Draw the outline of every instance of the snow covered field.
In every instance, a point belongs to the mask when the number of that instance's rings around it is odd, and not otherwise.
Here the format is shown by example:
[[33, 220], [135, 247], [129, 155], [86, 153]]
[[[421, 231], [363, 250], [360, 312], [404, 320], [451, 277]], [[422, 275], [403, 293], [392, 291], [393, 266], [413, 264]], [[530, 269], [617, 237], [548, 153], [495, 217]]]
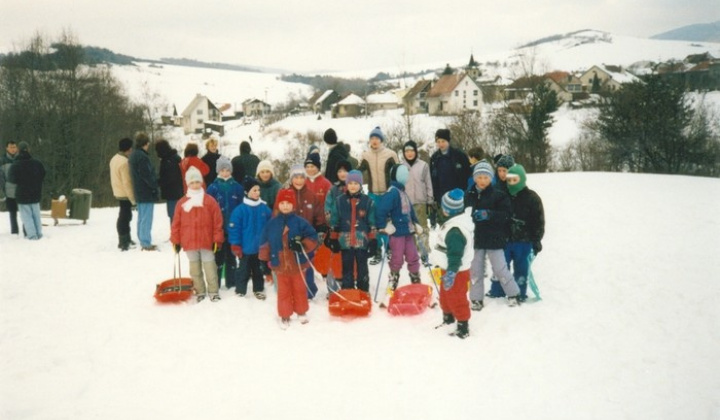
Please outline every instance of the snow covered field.
[[[223, 301], [161, 306], [152, 297], [155, 284], [172, 276], [173, 253], [168, 242], [169, 226], [162, 204], [156, 207], [153, 234], [161, 252], [118, 251], [115, 230], [116, 208], [93, 209], [87, 225], [69, 219], [44, 228], [44, 239], [34, 242], [10, 238], [6, 212], [0, 215], [0, 418], [5, 419], [318, 419], [720, 419], [720, 325], [719, 284], [720, 180], [677, 176], [596, 173], [530, 174], [528, 183], [544, 200], [547, 224], [544, 248], [533, 268], [544, 300], [512, 308], [494, 299], [470, 320], [471, 337], [463, 341], [433, 329], [442, 319], [438, 308], [414, 317], [392, 317], [375, 306], [369, 318], [349, 320], [330, 317], [324, 299], [311, 303], [308, 326], [294, 323], [286, 332], [277, 327], [274, 290], [264, 302], [222, 290]], [[371, 266], [371, 291], [377, 279], [378, 266]], [[409, 282], [404, 271], [401, 284]]]

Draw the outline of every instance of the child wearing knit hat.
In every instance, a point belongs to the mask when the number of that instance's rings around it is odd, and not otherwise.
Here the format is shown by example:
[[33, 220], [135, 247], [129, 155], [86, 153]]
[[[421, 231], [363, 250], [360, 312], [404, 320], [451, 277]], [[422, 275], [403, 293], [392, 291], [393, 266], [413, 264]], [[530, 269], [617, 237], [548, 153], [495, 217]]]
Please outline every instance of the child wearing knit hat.
[[432, 255], [433, 260], [442, 270], [440, 294], [440, 303], [443, 314], [443, 321], [442, 326], [449, 326], [457, 322], [456, 330], [450, 334], [463, 339], [469, 336], [469, 329], [468, 322], [471, 316], [467, 295], [470, 278], [470, 270], [474, 254], [472, 243], [474, 226], [471, 218], [464, 211], [464, 192], [457, 188], [446, 192], [441, 199], [441, 208], [446, 219], [439, 229], [437, 236], [437, 246]]
[[281, 187], [281, 183], [275, 178], [274, 168], [269, 160], [263, 160], [258, 163], [255, 175], [260, 185], [261, 199], [266, 203], [269, 208], [274, 209], [275, 199]]
[[493, 169], [491, 164], [484, 160], [476, 164], [473, 173], [475, 186], [468, 190], [466, 197], [466, 205], [472, 207], [472, 218], [475, 223], [474, 236], [474, 256], [471, 268], [472, 284], [470, 291], [470, 298], [473, 310], [479, 311], [483, 308], [485, 261], [487, 256], [491, 264], [494, 277], [498, 279], [501, 286], [508, 298], [510, 305], [515, 307], [518, 303], [519, 288], [508, 268], [505, 260], [504, 249], [507, 243], [510, 229], [511, 203], [508, 195], [493, 187], [492, 183]]
[[221, 248], [216, 252], [215, 257], [216, 264], [218, 268], [218, 282], [222, 285], [222, 275], [225, 274], [225, 286], [229, 289], [235, 287], [235, 283], [237, 263], [236, 259], [230, 247], [230, 243], [228, 240], [228, 233], [231, 215], [235, 209], [242, 203], [244, 196], [243, 188], [232, 176], [232, 166], [230, 160], [224, 156], [220, 156], [216, 161], [217, 176], [213, 182], [207, 187], [207, 194], [214, 198], [220, 207], [223, 217], [223, 227], [225, 239]]
[[198, 303], [204, 299], [207, 291], [213, 302], [219, 301], [219, 283], [214, 253], [217, 249], [222, 247], [225, 237], [223, 230], [223, 218], [220, 208], [215, 200], [203, 190], [203, 177], [200, 171], [194, 167], [190, 167], [185, 174], [185, 181], [188, 187], [186, 195], [178, 201], [173, 218], [171, 233], [171, 241], [177, 254], [184, 248], [189, 261], [190, 273]]

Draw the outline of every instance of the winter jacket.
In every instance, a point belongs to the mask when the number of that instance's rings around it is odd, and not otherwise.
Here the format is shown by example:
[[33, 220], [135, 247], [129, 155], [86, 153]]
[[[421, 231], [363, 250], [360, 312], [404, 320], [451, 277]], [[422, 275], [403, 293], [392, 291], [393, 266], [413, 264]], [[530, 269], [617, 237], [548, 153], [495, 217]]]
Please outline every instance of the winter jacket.
[[[317, 202], [317, 196], [305, 185], [302, 189], [298, 190], [292, 186], [287, 189], [295, 193], [296, 201], [296, 205], [294, 209], [294, 213], [300, 216], [317, 229], [326, 227], [326, 221], [324, 211], [324, 203]], [[278, 203], [274, 202], [274, 210], [278, 211]]]
[[134, 149], [129, 158], [129, 164], [135, 197], [136, 203], [152, 203], [156, 201], [158, 196], [158, 185], [154, 169], [147, 152], [141, 148]]
[[478, 190], [476, 186], [466, 191], [465, 202], [466, 207], [471, 207], [473, 212], [477, 210], [488, 210], [488, 219], [480, 222], [475, 222], [474, 238], [474, 249], [502, 249], [508, 241], [510, 232], [510, 219], [512, 208], [509, 196], [490, 185], [483, 190]]
[[135, 198], [130, 173], [128, 158], [124, 153], [116, 153], [110, 161], [109, 165], [111, 185], [114, 197], [119, 200], [129, 200], [134, 206], [135, 202]]
[[492, 185], [497, 189], [505, 193], [505, 194], [509, 194], [508, 188], [507, 186], [507, 182], [505, 181], [500, 180], [500, 179], [497, 173], [497, 169], [496, 168], [492, 181]]
[[433, 195], [436, 203], [440, 204], [443, 195], [454, 188], [467, 189], [467, 179], [471, 174], [469, 161], [467, 155], [460, 150], [450, 147], [445, 155], [439, 149], [431, 156], [430, 163], [430, 168], [431, 180], [433, 188]]
[[207, 193], [215, 199], [220, 207], [223, 217], [224, 223], [223, 227], [227, 231], [230, 221], [230, 217], [235, 208], [243, 202], [244, 196], [244, 192], [243, 187], [232, 178], [225, 180], [219, 177], [207, 188]]
[[[203, 177], [204, 178], [209, 172], [209, 167], [199, 158], [195, 156], [190, 156], [182, 159], [180, 163], [181, 172], [183, 183], [183, 191], [187, 193], [187, 185], [185, 179], [185, 175], [188, 169], [192, 166], [199, 170]], [[203, 189], [207, 189], [207, 185], [203, 182]]]
[[201, 249], [212, 250], [214, 242], [220, 248], [224, 240], [223, 223], [222, 214], [216, 201], [209, 194], [204, 194], [202, 207], [194, 207], [188, 212], [183, 208], [183, 204], [190, 199], [186, 196], [180, 199], [176, 206], [171, 229], [171, 242], [174, 244], [180, 244], [183, 249], [188, 251]]
[[233, 170], [232, 175], [235, 180], [241, 184], [245, 176], [254, 177], [256, 176], [257, 167], [260, 161], [258, 157], [251, 153], [247, 153], [234, 157], [231, 161]]
[[545, 224], [543, 204], [538, 194], [526, 187], [518, 192], [516, 196], [510, 196], [512, 207], [511, 232], [510, 242], [531, 242], [533, 243], [541, 241], [544, 235]]
[[425, 162], [419, 159], [416, 159], [411, 166], [407, 161], [403, 161], [403, 165], [407, 167], [409, 171], [409, 175], [408, 180], [405, 185], [405, 191], [413, 204], [426, 204], [434, 202], [433, 195], [432, 181], [430, 175], [429, 165]]
[[209, 171], [207, 175], [204, 175], [204, 179], [205, 185], [209, 185], [214, 182], [217, 177], [216, 165], [217, 161], [221, 156], [218, 152], [213, 153], [208, 151], [201, 159], [208, 167]]
[[432, 251], [431, 260], [445, 270], [457, 272], [467, 270], [470, 268], [474, 256], [473, 241], [473, 237], [474, 225], [471, 216], [471, 211], [468, 207], [465, 212], [451, 217], [440, 227], [435, 249]]
[[[308, 262], [303, 253], [297, 253], [289, 249], [289, 242], [290, 238], [301, 237], [305, 252], [312, 258], [312, 252], [317, 246], [317, 233], [309, 223], [301, 217], [293, 213], [286, 215], [281, 213], [268, 221], [260, 237], [259, 261], [269, 261], [270, 266], [277, 274], [286, 275], [295, 275], [308, 266]], [[301, 264], [298, 266], [298, 259]]]
[[262, 200], [266, 202], [267, 206], [272, 209], [274, 208], [275, 200], [277, 196], [278, 192], [281, 188], [281, 183], [274, 178], [271, 178], [266, 182], [258, 179], [259, 184], [260, 188], [260, 196]]
[[15, 199], [18, 204], [29, 204], [40, 203], [42, 196], [42, 185], [46, 172], [42, 163], [38, 160], [34, 158], [26, 151], [21, 151], [17, 156], [9, 171], [9, 181], [16, 185], [16, 190]]
[[0, 197], [5, 197], [14, 199], [15, 197], [16, 188], [15, 184], [9, 181], [9, 171], [11, 166], [14, 162], [17, 156], [18, 155], [10, 155], [6, 152], [0, 159]]
[[362, 154], [360, 166], [357, 168], [364, 173], [364, 179], [367, 183], [369, 193], [378, 194], [382, 194], [386, 192], [390, 185], [390, 171], [395, 163], [399, 162], [396, 152], [389, 149], [383, 145], [378, 149], [371, 149], [366, 151]]
[[324, 208], [326, 218], [326, 222], [330, 220], [336, 208], [336, 201], [339, 196], [343, 194], [347, 191], [347, 186], [345, 182], [341, 181], [337, 181], [332, 187], [326, 196]]
[[169, 154], [167, 155], [160, 156], [160, 165], [158, 182], [161, 192], [161, 198], [167, 200], [179, 200], [183, 195], [183, 176], [180, 167], [181, 158], [180, 157], [175, 149], [171, 149]]
[[261, 200], [254, 201], [246, 197], [243, 202], [232, 211], [228, 228], [229, 239], [230, 245], [238, 245], [242, 247], [244, 254], [256, 254], [259, 252], [260, 240], [263, 230], [271, 217], [271, 209]]
[[330, 181], [322, 175], [318, 174], [315, 178], [307, 177], [305, 186], [312, 191], [316, 196], [318, 203], [322, 204], [324, 209], [324, 204], [326, 200], [326, 196], [332, 187], [332, 185]]
[[366, 195], [361, 192], [354, 194], [346, 192], [336, 198], [335, 206], [335, 210], [332, 214], [330, 223], [333, 228], [333, 235], [337, 235], [342, 249], [361, 248], [367, 248], [369, 240], [374, 238], [375, 220], [375, 210], [373, 201]]
[[388, 218], [391, 220], [396, 230], [392, 236], [405, 236], [414, 234], [415, 230], [414, 224], [418, 222], [413, 206], [404, 190], [403, 184], [393, 181], [389, 190], [379, 199], [376, 211], [376, 224], [378, 231], [386, 227]]
[[337, 164], [342, 161], [347, 159], [349, 157], [349, 153], [342, 142], [339, 142], [331, 147], [328, 156], [326, 165], [325, 176], [332, 184], [338, 181], [337, 176]]

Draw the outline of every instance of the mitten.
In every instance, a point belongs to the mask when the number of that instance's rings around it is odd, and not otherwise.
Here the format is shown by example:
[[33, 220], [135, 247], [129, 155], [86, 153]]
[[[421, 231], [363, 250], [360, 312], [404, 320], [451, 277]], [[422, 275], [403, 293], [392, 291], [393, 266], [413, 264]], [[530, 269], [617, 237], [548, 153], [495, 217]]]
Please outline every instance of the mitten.
[[293, 251], [301, 253], [303, 252], [302, 237], [298, 236], [289, 239], [289, 248]]
[[478, 209], [480, 210], [475, 210], [472, 214], [473, 220], [476, 222], [481, 222], [486, 221], [489, 217], [489, 211], [485, 209]]
[[181, 249], [182, 249], [180, 244], [173, 244], [173, 248], [175, 252], [176, 253], [180, 253]]
[[416, 234], [421, 235], [423, 234], [424, 230], [420, 224], [416, 223], [414, 224], [415, 232]]
[[233, 254], [238, 258], [242, 259], [243, 257], [243, 251], [241, 246], [237, 245], [232, 245], [231, 248]]
[[446, 271], [445, 275], [443, 275], [442, 279], [443, 289], [446, 291], [450, 290], [453, 287], [455, 279], [457, 273], [452, 271]]

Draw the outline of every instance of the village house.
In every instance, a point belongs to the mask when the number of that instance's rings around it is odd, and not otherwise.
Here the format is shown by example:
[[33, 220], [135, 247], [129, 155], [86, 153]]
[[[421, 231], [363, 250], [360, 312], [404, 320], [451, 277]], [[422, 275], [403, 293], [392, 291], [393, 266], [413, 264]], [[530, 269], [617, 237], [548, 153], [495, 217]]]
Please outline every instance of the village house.
[[205, 95], [197, 94], [196, 96], [185, 109], [182, 114], [182, 120], [184, 132], [186, 134], [203, 132], [205, 122], [208, 121], [222, 122], [221, 112]]
[[583, 91], [591, 93], [597, 93], [603, 91], [608, 92], [612, 92], [621, 88], [623, 84], [640, 81], [640, 79], [618, 66], [604, 65], [594, 65], [580, 76], [581, 84], [582, 82]]
[[242, 103], [242, 107], [244, 116], [248, 117], [249, 116], [261, 116], [269, 114], [273, 108], [270, 105], [256, 98], [252, 98], [247, 100]]
[[546, 81], [549, 88], [556, 92], [559, 99], [564, 102], [571, 102], [577, 100], [586, 99], [588, 94], [582, 90], [582, 81], [576, 76], [568, 72], [562, 71], [553, 71], [545, 75]]
[[398, 98], [394, 93], [390, 92], [386, 92], [384, 93], [376, 93], [367, 95], [367, 105], [368, 113], [372, 113], [376, 111], [389, 110], [398, 109], [400, 106]]
[[340, 98], [339, 94], [333, 90], [330, 89], [325, 91], [316, 98], [310, 98], [315, 99], [310, 102], [312, 105], [313, 111], [318, 114], [321, 114], [331, 110], [334, 104], [338, 102]]
[[457, 114], [468, 111], [477, 111], [481, 110], [483, 104], [482, 95], [480, 88], [475, 81], [465, 73], [444, 75], [430, 88], [427, 95], [428, 113], [431, 115], [450, 115]]
[[351, 93], [347, 95], [333, 106], [332, 113], [332, 118], [356, 117], [364, 114], [366, 104], [363, 99], [354, 93]]
[[406, 115], [409, 115], [421, 113], [428, 113], [427, 94], [432, 86], [432, 81], [428, 80], [418, 80], [415, 84], [404, 96], [402, 100]]

